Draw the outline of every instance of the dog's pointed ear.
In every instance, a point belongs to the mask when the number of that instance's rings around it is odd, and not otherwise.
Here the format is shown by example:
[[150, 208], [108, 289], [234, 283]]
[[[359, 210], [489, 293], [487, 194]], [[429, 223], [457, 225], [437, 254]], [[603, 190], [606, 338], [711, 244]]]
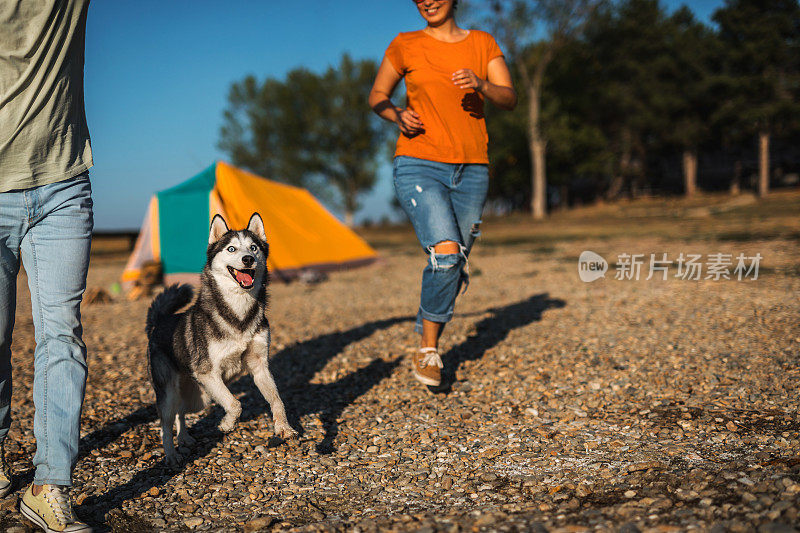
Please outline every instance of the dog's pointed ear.
[[267, 239], [262, 219], [258, 213], [254, 212], [249, 221], [247, 229], [264, 241], [267, 241]]
[[212, 220], [211, 227], [210, 226], [209, 244], [212, 244], [218, 241], [229, 229], [225, 221], [221, 215], [216, 214]]

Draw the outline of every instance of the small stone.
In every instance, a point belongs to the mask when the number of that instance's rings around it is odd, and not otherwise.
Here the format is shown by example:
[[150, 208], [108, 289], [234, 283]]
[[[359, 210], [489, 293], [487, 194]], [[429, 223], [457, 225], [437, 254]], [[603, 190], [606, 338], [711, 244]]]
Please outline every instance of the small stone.
[[629, 490], [625, 492], [624, 495], [626, 498], [630, 499], [636, 496], [636, 491], [630, 490]]
[[203, 524], [204, 523], [204, 519], [200, 517], [192, 517], [190, 518], [184, 519], [183, 522], [186, 526], [187, 527], [191, 528], [195, 528]]
[[245, 533], [254, 533], [263, 529], [265, 529], [272, 525], [275, 520], [273, 517], [268, 517], [266, 516], [253, 519], [244, 524], [243, 528]]
[[160, 492], [159, 488], [155, 487], [153, 487], [149, 489], [148, 494], [151, 496], [158, 496]]
[[489, 526], [497, 522], [497, 517], [492, 514], [487, 514], [482, 516], [481, 516], [474, 522], [474, 526], [479, 528]]
[[633, 472], [644, 471], [652, 469], [657, 469], [661, 470], [666, 469], [666, 465], [659, 461], [649, 461], [647, 462], [639, 463], [631, 465], [627, 468], [628, 472]]
[[635, 523], [631, 522], [626, 522], [619, 527], [618, 533], [640, 533], [641, 530], [637, 527]]

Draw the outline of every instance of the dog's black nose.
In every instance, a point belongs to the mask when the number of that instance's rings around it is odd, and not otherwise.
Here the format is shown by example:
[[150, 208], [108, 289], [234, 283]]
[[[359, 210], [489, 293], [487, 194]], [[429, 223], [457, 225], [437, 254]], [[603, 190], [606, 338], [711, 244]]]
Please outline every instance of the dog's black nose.
[[255, 259], [252, 255], [246, 255], [241, 258], [243, 264], [247, 267], [249, 267], [254, 263]]

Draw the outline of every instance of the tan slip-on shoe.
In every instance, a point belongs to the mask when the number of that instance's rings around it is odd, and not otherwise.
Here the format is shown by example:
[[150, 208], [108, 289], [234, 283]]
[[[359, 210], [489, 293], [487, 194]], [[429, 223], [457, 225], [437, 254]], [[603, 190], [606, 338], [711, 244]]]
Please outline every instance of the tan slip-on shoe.
[[0, 498], [4, 498], [6, 496], [12, 491], [13, 485], [11, 470], [5, 459], [5, 453], [3, 444], [0, 444]]
[[31, 484], [24, 494], [20, 506], [20, 512], [24, 517], [47, 533], [92, 533], [92, 528], [86, 524], [78, 521], [74, 516], [69, 498], [59, 487], [52, 485], [44, 485], [38, 496], [33, 496]]
[[441, 371], [443, 364], [439, 355], [437, 348], [430, 347], [426, 347], [413, 354], [412, 359], [413, 373], [415, 378], [422, 383], [429, 386], [438, 387], [441, 383]]

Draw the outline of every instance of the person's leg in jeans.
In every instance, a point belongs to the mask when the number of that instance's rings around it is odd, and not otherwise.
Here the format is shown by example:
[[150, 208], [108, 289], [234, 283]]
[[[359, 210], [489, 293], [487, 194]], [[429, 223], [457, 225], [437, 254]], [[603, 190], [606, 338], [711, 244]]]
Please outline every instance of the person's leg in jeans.
[[[16, 286], [20, 263], [19, 246], [27, 225], [26, 211], [22, 191], [0, 192], [0, 454], [3, 454], [3, 445], [11, 424], [12, 375], [11, 354], [12, 334], [15, 320]], [[0, 481], [0, 494], [7, 493], [11, 490], [11, 480], [4, 461], [4, 457], [0, 457], [3, 472]]]
[[78, 177], [26, 191], [26, 199], [32, 211], [29, 215], [29, 227], [21, 243], [22, 261], [27, 273], [31, 297], [36, 340], [33, 396], [35, 405], [34, 430], [37, 446], [34, 461], [35, 470], [34, 485], [71, 485], [72, 467], [77, 456], [80, 433], [80, 418], [87, 374], [86, 348], [81, 336], [80, 305], [86, 284], [93, 221], [91, 191], [87, 174]]
[[466, 279], [465, 267], [469, 251], [479, 231], [480, 220], [488, 186], [488, 170], [486, 165], [461, 165], [440, 163], [401, 156], [395, 159], [394, 166], [396, 192], [401, 205], [409, 217], [421, 244], [429, 255], [429, 261], [423, 272], [420, 303], [415, 330], [421, 334], [421, 349], [438, 350], [438, 340], [444, 326], [452, 317], [456, 297]]
[[464, 165], [453, 165], [448, 192], [450, 210], [458, 228], [459, 238], [455, 240], [440, 242], [436, 245], [432, 253], [436, 256], [439, 263], [453, 264], [452, 272], [445, 272], [443, 276], [437, 276], [436, 270], [424, 272], [422, 291], [429, 303], [422, 308], [433, 308], [436, 301], [440, 307], [448, 310], [437, 320], [422, 319], [423, 346], [438, 347], [438, 340], [442, 333], [446, 324], [452, 317], [457, 296], [468, 281], [468, 256], [475, 239], [479, 235], [482, 213], [488, 189], [488, 166], [478, 164], [466, 164]]
[[[488, 166], [483, 164], [468, 164], [463, 166], [451, 190], [450, 195], [451, 204], [455, 215], [462, 243], [464, 247], [463, 251], [465, 260], [467, 259], [475, 240], [480, 234], [480, 226], [482, 222], [482, 214], [488, 191]], [[468, 282], [468, 271], [462, 272], [461, 283]]]

